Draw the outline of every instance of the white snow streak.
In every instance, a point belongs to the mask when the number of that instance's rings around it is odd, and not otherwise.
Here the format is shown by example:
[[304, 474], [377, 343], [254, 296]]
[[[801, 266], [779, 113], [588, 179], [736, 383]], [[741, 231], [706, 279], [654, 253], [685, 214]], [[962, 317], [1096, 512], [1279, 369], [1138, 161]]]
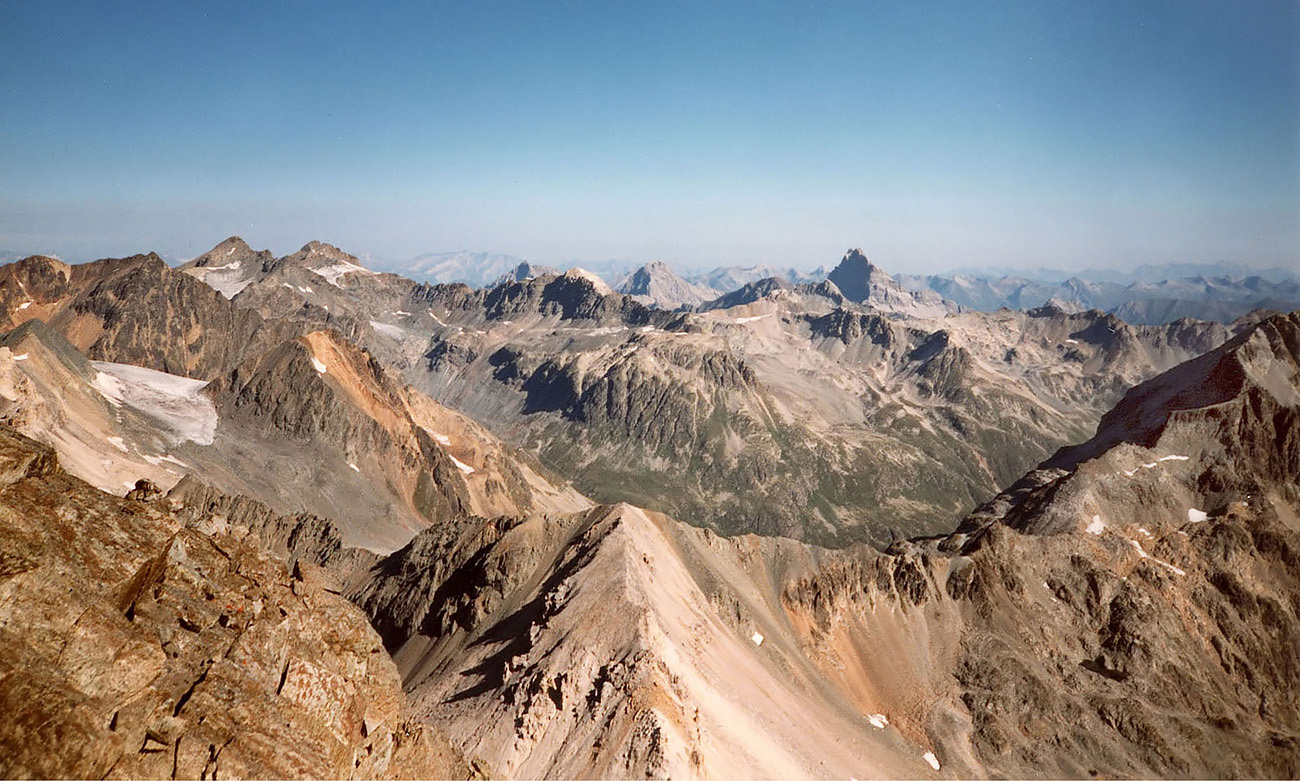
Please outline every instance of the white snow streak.
[[1171, 570], [1179, 575], [1186, 575], [1186, 572], [1180, 568], [1172, 564], [1150, 556], [1142, 547], [1138, 541], [1130, 539], [1129, 542], [1141, 558], [1150, 560], [1154, 563], [1159, 564]]
[[327, 373], [327, 365], [321, 361], [312, 354], [311, 359], [313, 366], [318, 373], [323, 374]]
[[936, 771], [940, 770], [940, 764], [933, 752], [928, 751], [923, 754], [923, 759]]
[[360, 473], [361, 470], [360, 470], [358, 466], [351, 462], [348, 462], [348, 466], [354, 471]]
[[1208, 513], [1195, 508], [1189, 508], [1187, 512], [1187, 518], [1189, 523], [1205, 522], [1208, 518]]
[[464, 474], [472, 474], [475, 470], [473, 467], [448, 454], [455, 466]]
[[421, 428], [440, 444], [444, 446], [450, 446], [452, 440], [448, 436], [434, 431], [427, 427], [421, 426]]
[[1100, 535], [1106, 530], [1106, 525], [1102, 520], [1100, 515], [1093, 515], [1091, 521], [1085, 530], [1088, 533], [1095, 535]]
[[396, 340], [400, 340], [407, 335], [401, 327], [372, 320], [369, 323], [373, 329]]
[[884, 714], [876, 713], [877, 714], [872, 714], [867, 717], [870, 724], [877, 729], [883, 729], [888, 726], [888, 719]]

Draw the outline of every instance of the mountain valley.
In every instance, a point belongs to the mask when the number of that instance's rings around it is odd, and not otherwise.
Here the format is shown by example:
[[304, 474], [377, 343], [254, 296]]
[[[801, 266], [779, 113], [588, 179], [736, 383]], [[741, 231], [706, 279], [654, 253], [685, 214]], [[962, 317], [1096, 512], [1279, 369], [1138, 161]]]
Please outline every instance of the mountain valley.
[[316, 241], [281, 259], [231, 238], [179, 270], [148, 254], [75, 266], [36, 256], [0, 268], [0, 518], [1, 699], [14, 717], [0, 732], [3, 776], [574, 777], [899, 777], [1296, 776], [1300, 763], [1300, 485], [1300, 315], [1257, 313], [1231, 321], [1135, 325], [1097, 310], [972, 311], [906, 288], [855, 250], [821, 282], [773, 278], [685, 308], [647, 305], [581, 270], [521, 272], [489, 288], [421, 283], [368, 269], [356, 257]]

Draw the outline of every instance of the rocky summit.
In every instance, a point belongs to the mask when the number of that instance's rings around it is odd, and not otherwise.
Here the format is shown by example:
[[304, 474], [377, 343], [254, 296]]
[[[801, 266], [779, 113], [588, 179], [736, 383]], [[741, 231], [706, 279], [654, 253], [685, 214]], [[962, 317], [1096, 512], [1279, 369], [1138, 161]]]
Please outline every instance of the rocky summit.
[[[595, 274], [492, 258], [488, 287], [415, 282], [320, 241], [280, 258], [232, 237], [178, 269], [149, 254], [76, 265], [37, 255], [0, 268], [0, 777], [611, 778], [1297, 777], [1300, 760], [1300, 312], [1143, 324], [1063, 300], [991, 312], [905, 285], [854, 249], [824, 278], [734, 269], [735, 290], [705, 289], [651, 263], [612, 287]], [[466, 257], [430, 258], [432, 272]]]

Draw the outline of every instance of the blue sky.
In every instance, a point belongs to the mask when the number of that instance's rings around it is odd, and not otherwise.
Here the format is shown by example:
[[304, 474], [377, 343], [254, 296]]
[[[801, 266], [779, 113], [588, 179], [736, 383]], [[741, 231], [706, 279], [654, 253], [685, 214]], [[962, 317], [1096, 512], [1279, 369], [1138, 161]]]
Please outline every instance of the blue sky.
[[513, 253], [541, 261], [657, 258], [685, 267], [754, 262], [817, 266], [858, 245], [889, 270], [924, 271], [975, 264], [1122, 267], [1144, 262], [1229, 260], [1266, 265], [1300, 266], [1300, 2], [1197, 2], [497, 3], [32, 3], [0, 2], [0, 249], [82, 259], [150, 250], [188, 258], [233, 233], [282, 253], [319, 238], [359, 254], [401, 259], [423, 252], [466, 249]]

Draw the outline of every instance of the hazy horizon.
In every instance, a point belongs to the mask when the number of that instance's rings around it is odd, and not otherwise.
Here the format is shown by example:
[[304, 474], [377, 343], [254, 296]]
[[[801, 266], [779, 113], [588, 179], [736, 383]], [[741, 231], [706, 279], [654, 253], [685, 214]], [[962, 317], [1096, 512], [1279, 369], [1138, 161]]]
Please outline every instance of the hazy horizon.
[[1246, 4], [1220, 2], [908, 4], [474, 4], [355, 6], [5, 3], [0, 16], [0, 249], [80, 260], [150, 251], [191, 258], [232, 233], [281, 256], [316, 238], [392, 265], [421, 254], [465, 249], [517, 256], [549, 265], [660, 260], [684, 271], [760, 263], [811, 270], [858, 246], [892, 273], [929, 273], [971, 267], [1128, 269], [1143, 264], [1238, 263], [1259, 268], [1300, 266], [1300, 4], [1264, 0]]

